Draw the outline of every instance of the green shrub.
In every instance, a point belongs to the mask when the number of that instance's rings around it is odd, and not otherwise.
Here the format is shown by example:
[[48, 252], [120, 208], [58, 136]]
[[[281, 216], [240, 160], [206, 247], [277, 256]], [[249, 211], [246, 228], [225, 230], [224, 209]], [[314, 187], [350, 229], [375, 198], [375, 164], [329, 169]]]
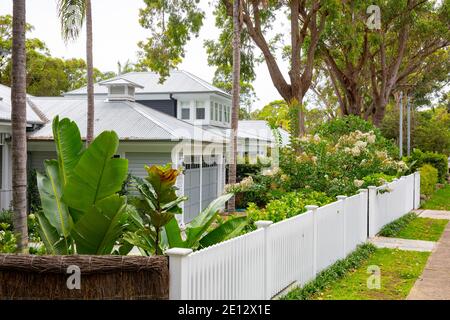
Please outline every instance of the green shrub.
[[438, 182], [438, 170], [432, 166], [428, 164], [424, 164], [420, 169], [421, 180], [421, 193], [427, 195], [425, 196], [430, 196], [434, 193], [436, 185]]
[[432, 152], [423, 152], [418, 149], [414, 149], [410, 157], [406, 158], [406, 162], [410, 168], [411, 171], [413, 172], [421, 168], [424, 164], [428, 164], [432, 166], [438, 170], [438, 183], [445, 183], [448, 172], [448, 161], [447, 157], [443, 154]]
[[0, 223], [5, 223], [11, 225], [12, 225], [12, 215], [14, 213], [10, 210], [1, 210], [0, 213]]
[[382, 173], [376, 173], [367, 176], [363, 178], [364, 183], [361, 188], [366, 188], [370, 186], [380, 186], [386, 183], [392, 182], [396, 177], [391, 175], [387, 175]]
[[279, 199], [276, 199], [269, 202], [266, 207], [262, 209], [258, 208], [256, 204], [251, 203], [247, 209], [247, 215], [249, 219], [249, 225], [253, 225], [253, 223], [259, 220], [267, 220], [275, 222], [278, 222], [306, 212], [305, 205], [315, 205], [322, 206], [334, 201], [334, 199], [321, 192], [311, 191], [305, 191], [303, 192], [294, 192], [288, 193]]
[[14, 253], [16, 250], [16, 242], [17, 244], [16, 238], [11, 230], [11, 228], [9, 224], [5, 223], [0, 223], [0, 253]]

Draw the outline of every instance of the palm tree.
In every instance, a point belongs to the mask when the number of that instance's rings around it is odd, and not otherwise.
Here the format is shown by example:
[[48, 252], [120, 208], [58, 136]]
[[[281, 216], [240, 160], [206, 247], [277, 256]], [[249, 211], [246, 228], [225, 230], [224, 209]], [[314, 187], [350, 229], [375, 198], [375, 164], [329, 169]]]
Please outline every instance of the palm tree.
[[12, 134], [12, 168], [13, 208], [14, 212], [13, 217], [13, 224], [15, 232], [18, 237], [18, 252], [26, 252], [28, 245], [27, 216], [27, 150], [26, 127], [26, 51], [25, 46], [26, 0], [15, 0], [13, 3], [13, 28], [12, 51], [12, 74], [11, 97], [12, 108], [11, 112]]
[[62, 34], [64, 41], [76, 40], [78, 37], [83, 26], [84, 22], [86, 22], [86, 44], [87, 78], [87, 90], [88, 102], [86, 143], [90, 144], [93, 139], [94, 133], [94, 82], [93, 59], [93, 38], [92, 13], [91, 0], [58, 0], [58, 15], [60, 19]]
[[[240, 39], [241, 33], [240, 10], [240, 0], [234, 0], [233, 5], [233, 63], [232, 86], [232, 108], [230, 144], [230, 155], [229, 172], [228, 183], [232, 184], [236, 183], [237, 152], [237, 136], [240, 102], [240, 51], [241, 43]], [[235, 197], [234, 197], [228, 201], [228, 211], [231, 212], [235, 211]]]

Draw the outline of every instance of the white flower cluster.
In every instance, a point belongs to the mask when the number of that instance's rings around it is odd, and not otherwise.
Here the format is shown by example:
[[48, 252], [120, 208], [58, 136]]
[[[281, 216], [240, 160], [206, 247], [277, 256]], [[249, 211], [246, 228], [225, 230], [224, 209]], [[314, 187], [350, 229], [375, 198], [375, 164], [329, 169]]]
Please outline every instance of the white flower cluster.
[[281, 172], [281, 169], [279, 167], [275, 167], [273, 168], [267, 169], [262, 172], [263, 177], [264, 176], [268, 176], [271, 177], [276, 175]]
[[254, 184], [253, 178], [251, 177], [245, 177], [240, 183], [230, 184], [225, 185], [224, 189], [224, 193], [231, 193], [244, 192], [249, 190]]
[[356, 157], [360, 155], [367, 150], [367, 146], [376, 142], [376, 136], [373, 131], [368, 132], [364, 133], [358, 130], [346, 135], [342, 136], [339, 140], [336, 146], [338, 149], [343, 147], [344, 152]]

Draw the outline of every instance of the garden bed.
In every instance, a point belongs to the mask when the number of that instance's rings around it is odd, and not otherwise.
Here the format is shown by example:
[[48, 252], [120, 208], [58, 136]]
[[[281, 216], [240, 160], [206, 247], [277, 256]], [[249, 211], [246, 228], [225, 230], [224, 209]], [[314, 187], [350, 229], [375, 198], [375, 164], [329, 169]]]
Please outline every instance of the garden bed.
[[[0, 256], [0, 300], [19, 299], [63, 300], [70, 299], [168, 299], [169, 293], [169, 282], [168, 261], [167, 257], [100, 256], [75, 255], [65, 256], [48, 256], [16, 255], [9, 254]], [[69, 266], [76, 266], [80, 268], [80, 289], [68, 289], [67, 283], [68, 279], [73, 273], [68, 273]]]

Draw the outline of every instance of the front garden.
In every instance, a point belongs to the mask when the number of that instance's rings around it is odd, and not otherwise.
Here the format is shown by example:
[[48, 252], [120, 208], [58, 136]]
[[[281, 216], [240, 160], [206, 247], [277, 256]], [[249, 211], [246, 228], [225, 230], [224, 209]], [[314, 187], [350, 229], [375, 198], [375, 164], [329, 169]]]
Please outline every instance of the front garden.
[[[399, 159], [397, 146], [382, 136], [378, 129], [357, 117], [351, 116], [334, 120], [321, 126], [312, 134], [299, 139], [292, 139], [291, 146], [280, 149], [279, 166], [272, 166], [264, 160], [240, 169], [240, 183], [226, 186], [225, 194], [215, 200], [193, 220], [181, 229], [175, 215], [181, 213], [180, 204], [187, 199], [176, 194], [175, 183], [181, 169], [172, 168], [170, 164], [163, 166], [145, 166], [148, 174], [144, 179], [129, 176], [127, 159], [114, 158], [119, 142], [116, 134], [112, 131], [102, 132], [88, 148], [84, 147], [77, 126], [68, 119], [54, 119], [53, 126], [57, 159], [45, 161], [45, 174], [37, 173], [29, 191], [32, 212], [29, 217], [30, 254], [39, 256], [48, 255], [64, 256], [91, 255], [126, 256], [135, 248], [145, 257], [162, 256], [167, 249], [174, 248], [202, 249], [254, 230], [256, 220], [277, 222], [305, 213], [307, 205], [323, 206], [335, 201], [337, 195], [350, 196], [369, 186], [380, 186], [419, 169], [422, 174], [421, 185], [426, 197], [433, 193], [436, 183], [445, 180], [447, 169], [444, 155], [415, 151], [410, 158]], [[334, 297], [331, 293], [323, 293], [331, 278], [339, 278], [349, 270], [356, 270], [372, 258], [383, 262], [389, 254], [366, 246], [350, 258], [349, 262], [340, 262], [316, 280], [323, 283], [307, 295], [317, 297], [316, 291]], [[0, 213], [0, 252], [13, 253], [16, 249], [16, 239], [11, 229], [11, 212], [5, 211]], [[419, 234], [434, 236], [444, 227], [427, 221], [410, 225], [410, 229], [391, 231], [403, 237]], [[237, 195], [238, 203], [246, 213], [220, 217], [219, 212], [233, 195]], [[393, 253], [392, 257], [401, 261], [422, 260], [426, 257]], [[304, 291], [299, 291], [289, 297], [303, 298]], [[410, 272], [414, 275], [417, 270], [400, 269], [391, 272]], [[409, 282], [399, 289], [402, 293], [409, 286]]]

